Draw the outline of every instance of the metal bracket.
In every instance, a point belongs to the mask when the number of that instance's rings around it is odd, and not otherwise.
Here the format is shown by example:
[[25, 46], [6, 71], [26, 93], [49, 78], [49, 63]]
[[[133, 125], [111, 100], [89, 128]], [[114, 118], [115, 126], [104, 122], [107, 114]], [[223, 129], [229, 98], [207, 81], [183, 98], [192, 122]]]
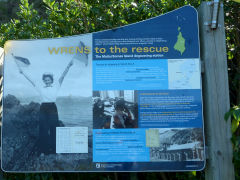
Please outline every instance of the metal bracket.
[[[210, 22], [204, 22], [204, 25], [207, 26], [211, 26], [213, 24]], [[223, 26], [221, 24], [217, 24], [218, 29], [219, 28]], [[212, 20], [212, 22], [213, 22], [213, 21]], [[216, 21], [215, 20], [215, 22], [216, 22]]]
[[216, 29], [217, 27], [217, 22], [219, 11], [219, 2], [217, 1], [216, 3], [214, 0], [214, 3], [212, 15], [212, 22], [211, 27], [212, 29]]
[[[219, 3], [219, 0], [215, 0], [211, 1], [208, 1], [207, 4], [209, 6], [213, 5], [215, 3]], [[223, 7], [223, 3], [221, 2], [220, 1], [220, 6]]]
[[218, 25], [217, 22], [219, 11], [219, 6], [222, 7], [223, 7], [223, 4], [218, 1], [220, 0], [213, 0], [215, 1], [207, 2], [208, 7], [209, 6], [213, 6], [212, 19], [211, 23], [210, 26], [211, 24], [211, 29], [215, 29], [219, 27], [219, 23]]
[[210, 1], [206, 3], [208, 4], [206, 5], [210, 6], [214, 4], [214, 2], [212, 1]]
[[209, 22], [204, 22], [205, 27], [206, 26], [210, 26], [212, 24]]

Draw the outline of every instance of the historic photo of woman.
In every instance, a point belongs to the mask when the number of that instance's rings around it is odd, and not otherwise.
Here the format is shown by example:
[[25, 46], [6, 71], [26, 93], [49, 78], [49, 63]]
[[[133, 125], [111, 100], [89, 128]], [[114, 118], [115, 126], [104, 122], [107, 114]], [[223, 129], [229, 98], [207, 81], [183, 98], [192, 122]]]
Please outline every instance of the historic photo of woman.
[[38, 82], [34, 82], [31, 78], [29, 74], [28, 76], [22, 69], [18, 61], [23, 61], [27, 62], [29, 61], [25, 58], [15, 56], [12, 54], [15, 59], [17, 66], [19, 70], [19, 73], [23, 75], [36, 90], [41, 98], [42, 101], [40, 106], [39, 125], [39, 132], [38, 149], [39, 153], [50, 154], [56, 153], [56, 129], [59, 125], [58, 110], [57, 111], [56, 101], [57, 95], [60, 88], [66, 75], [73, 64], [73, 59], [71, 60], [63, 72], [60, 78], [56, 81], [54, 81], [54, 75], [51, 73], [44, 73], [42, 76], [42, 80], [44, 84], [44, 86], [40, 85], [39, 84]]
[[[78, 169], [79, 164], [72, 163], [79, 161], [90, 161], [92, 150], [87, 145], [91, 143], [92, 119], [92, 63], [91, 61], [92, 55], [89, 50], [92, 46], [92, 40], [90, 35], [81, 36], [42, 40], [22, 41], [10, 41], [5, 44], [4, 75], [3, 114], [2, 147], [2, 154], [5, 157], [2, 162], [2, 166], [5, 170], [12, 171], [57, 171], [68, 168], [73, 170]], [[81, 150], [75, 148], [69, 152], [58, 148], [72, 148], [67, 144], [77, 141], [75, 137], [63, 133], [62, 129], [71, 130], [75, 128], [86, 129], [84, 142], [88, 143], [83, 147], [87, 149], [86, 153], [76, 153]]]

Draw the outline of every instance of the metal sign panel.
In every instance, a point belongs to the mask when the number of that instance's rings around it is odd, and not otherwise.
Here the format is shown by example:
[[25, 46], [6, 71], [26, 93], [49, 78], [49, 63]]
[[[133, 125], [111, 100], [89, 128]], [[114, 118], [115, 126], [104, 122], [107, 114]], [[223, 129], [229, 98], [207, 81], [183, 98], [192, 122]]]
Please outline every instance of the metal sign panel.
[[199, 50], [199, 40], [197, 14], [196, 10], [190, 6], [185, 6], [169, 13], [148, 20], [111, 30], [76, 36], [51, 39], [9, 41], [5, 44], [3, 112], [2, 143], [2, 167], [4, 171], [13, 172], [108, 171], [190, 171], [203, 169], [205, 164], [203, 126], [201, 84]]

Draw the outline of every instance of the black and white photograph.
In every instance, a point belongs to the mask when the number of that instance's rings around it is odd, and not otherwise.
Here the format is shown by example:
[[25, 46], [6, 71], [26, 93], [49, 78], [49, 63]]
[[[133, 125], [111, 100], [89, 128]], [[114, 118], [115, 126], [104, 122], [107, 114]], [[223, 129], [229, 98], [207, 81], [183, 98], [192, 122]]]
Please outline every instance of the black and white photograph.
[[204, 159], [204, 148], [203, 139], [202, 128], [162, 128], [157, 130], [159, 130], [159, 147], [150, 147], [150, 161], [154, 162], [163, 161], [203, 161]]
[[93, 128], [96, 129], [109, 129], [130, 128], [137, 128], [138, 126], [138, 108], [136, 91], [132, 90], [110, 90], [108, 91], [93, 91]]
[[[84, 164], [84, 169], [91, 169], [92, 155], [92, 61], [92, 55], [90, 51], [92, 39], [91, 35], [80, 36], [52, 39], [21, 41], [10, 41], [5, 44], [4, 76], [3, 119], [2, 144], [2, 168], [6, 171], [21, 171], [25, 172], [32, 171], [78, 171], [82, 170], [81, 164]], [[79, 134], [83, 136], [80, 143], [78, 138]], [[71, 133], [77, 137], [70, 136]], [[81, 146], [76, 144], [86, 144]], [[85, 166], [89, 163], [89, 167]]]

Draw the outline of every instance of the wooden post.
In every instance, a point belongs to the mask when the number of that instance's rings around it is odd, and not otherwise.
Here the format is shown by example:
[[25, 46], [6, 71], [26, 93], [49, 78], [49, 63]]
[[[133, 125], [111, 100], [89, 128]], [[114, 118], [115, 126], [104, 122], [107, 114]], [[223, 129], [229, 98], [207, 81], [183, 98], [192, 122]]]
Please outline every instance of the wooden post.
[[224, 119], [224, 114], [230, 109], [229, 98], [228, 76], [227, 67], [226, 48], [225, 39], [224, 18], [223, 5], [221, 4], [219, 9], [217, 29], [211, 29], [211, 26], [213, 6], [208, 2], [203, 2], [198, 9], [199, 15], [200, 39], [201, 55], [201, 59], [204, 63], [203, 84], [203, 101], [204, 111], [205, 133], [206, 144], [208, 147], [208, 157], [205, 172], [205, 176], [207, 180], [231, 180], [235, 179], [234, 174], [234, 168], [232, 162], [232, 145], [230, 140], [231, 136], [230, 119], [227, 123]]

